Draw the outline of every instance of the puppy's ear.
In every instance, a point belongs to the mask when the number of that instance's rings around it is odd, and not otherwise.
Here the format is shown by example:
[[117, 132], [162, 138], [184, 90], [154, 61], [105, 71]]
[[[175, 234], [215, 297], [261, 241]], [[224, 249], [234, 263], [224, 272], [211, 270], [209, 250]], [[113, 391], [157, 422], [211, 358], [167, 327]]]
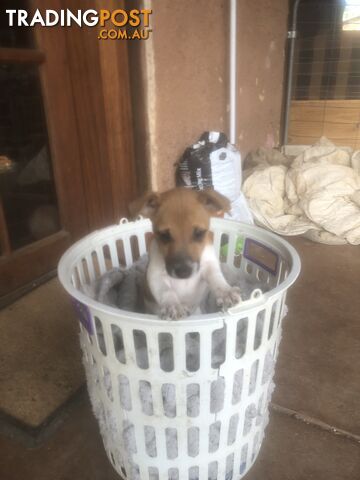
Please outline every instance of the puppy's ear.
[[231, 204], [227, 197], [226, 197], [214, 190], [210, 189], [206, 189], [198, 192], [198, 199], [210, 213], [213, 216], [217, 216], [221, 217], [222, 216], [231, 209]]
[[136, 217], [141, 214], [144, 217], [151, 219], [156, 212], [160, 204], [160, 194], [156, 192], [149, 192], [142, 197], [132, 202], [129, 206], [129, 210], [132, 217]]

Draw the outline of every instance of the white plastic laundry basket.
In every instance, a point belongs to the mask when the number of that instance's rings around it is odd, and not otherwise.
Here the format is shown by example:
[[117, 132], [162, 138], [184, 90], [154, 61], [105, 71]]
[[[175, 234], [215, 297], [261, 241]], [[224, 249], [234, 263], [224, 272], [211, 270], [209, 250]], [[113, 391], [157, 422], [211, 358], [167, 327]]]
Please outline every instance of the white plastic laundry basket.
[[73, 245], [62, 257], [58, 269], [60, 281], [72, 297], [80, 315], [80, 336], [90, 398], [99, 423], [107, 455], [120, 476], [125, 479], [156, 480], [236, 480], [245, 475], [257, 457], [268, 420], [268, 405], [273, 388], [272, 376], [281, 334], [281, 322], [284, 312], [286, 291], [296, 279], [301, 268], [298, 254], [286, 241], [257, 227], [221, 219], [212, 219], [215, 248], [222, 261], [241, 272], [244, 278], [261, 285], [263, 291], [255, 290], [251, 298], [225, 313], [192, 316], [180, 321], [165, 321], [151, 315], [132, 313], [101, 304], [85, 295], [83, 287], [111, 268], [123, 265], [129, 267], [136, 258], [146, 252], [148, 238], [152, 230], [150, 220], [123, 221], [118, 225], [94, 232]]

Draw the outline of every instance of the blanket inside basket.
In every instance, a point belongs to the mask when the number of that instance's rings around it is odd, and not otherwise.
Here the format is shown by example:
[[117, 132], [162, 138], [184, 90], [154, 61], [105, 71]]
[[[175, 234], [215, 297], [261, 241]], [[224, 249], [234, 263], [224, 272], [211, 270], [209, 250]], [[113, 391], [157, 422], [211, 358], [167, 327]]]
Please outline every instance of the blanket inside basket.
[[[84, 285], [83, 288], [84, 293], [100, 302], [123, 310], [142, 313], [146, 313], [143, 300], [143, 288], [148, 260], [148, 255], [145, 254], [132, 264], [129, 268], [121, 267], [111, 269], [90, 285]], [[250, 298], [252, 292], [256, 289], [266, 292], [269, 288], [267, 284], [256, 281], [245, 279], [239, 269], [230, 266], [224, 263], [220, 263], [223, 274], [229, 285], [239, 287], [241, 291], [242, 300], [246, 300]], [[213, 295], [209, 293], [202, 303], [200, 307], [202, 313], [207, 314], [214, 313], [219, 310]]]

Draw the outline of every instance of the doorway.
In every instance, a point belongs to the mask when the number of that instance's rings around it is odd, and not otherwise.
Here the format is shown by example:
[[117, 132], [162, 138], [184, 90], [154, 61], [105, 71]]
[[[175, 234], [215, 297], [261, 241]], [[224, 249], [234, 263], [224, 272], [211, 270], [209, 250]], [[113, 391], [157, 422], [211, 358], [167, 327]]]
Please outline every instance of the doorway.
[[[87, 232], [116, 221], [127, 213], [127, 204], [136, 196], [137, 188], [133, 154], [132, 128], [126, 42], [100, 44], [96, 32], [76, 27], [66, 28], [57, 27], [43, 28], [9, 27], [3, 15], [0, 25], [0, 268], [0, 299], [4, 301], [15, 292], [32, 285], [55, 269], [59, 258], [68, 245]], [[3, 2], [2, 8], [41, 9], [52, 8], [56, 10], [69, 7], [67, 0], [8, 1]], [[95, 6], [84, 0], [82, 8]]]

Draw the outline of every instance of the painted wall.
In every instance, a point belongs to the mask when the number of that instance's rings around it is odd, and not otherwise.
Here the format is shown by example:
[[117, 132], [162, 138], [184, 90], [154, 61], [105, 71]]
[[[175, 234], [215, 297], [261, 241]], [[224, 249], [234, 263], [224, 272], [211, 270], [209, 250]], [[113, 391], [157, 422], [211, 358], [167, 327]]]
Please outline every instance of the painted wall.
[[[142, 188], [150, 187], [154, 189], [163, 190], [174, 185], [174, 164], [187, 146], [196, 141], [204, 130], [221, 130], [228, 134], [228, 88], [229, 0], [144, 0], [144, 8], [152, 8], [151, 22], [153, 33], [148, 40], [130, 44], [130, 52], [136, 137], [136, 152], [139, 170], [143, 176], [141, 183]], [[251, 149], [264, 145], [271, 146], [278, 143], [282, 94], [283, 65], [287, 18], [287, 0], [238, 0], [238, 118], [237, 145], [244, 157]]]

